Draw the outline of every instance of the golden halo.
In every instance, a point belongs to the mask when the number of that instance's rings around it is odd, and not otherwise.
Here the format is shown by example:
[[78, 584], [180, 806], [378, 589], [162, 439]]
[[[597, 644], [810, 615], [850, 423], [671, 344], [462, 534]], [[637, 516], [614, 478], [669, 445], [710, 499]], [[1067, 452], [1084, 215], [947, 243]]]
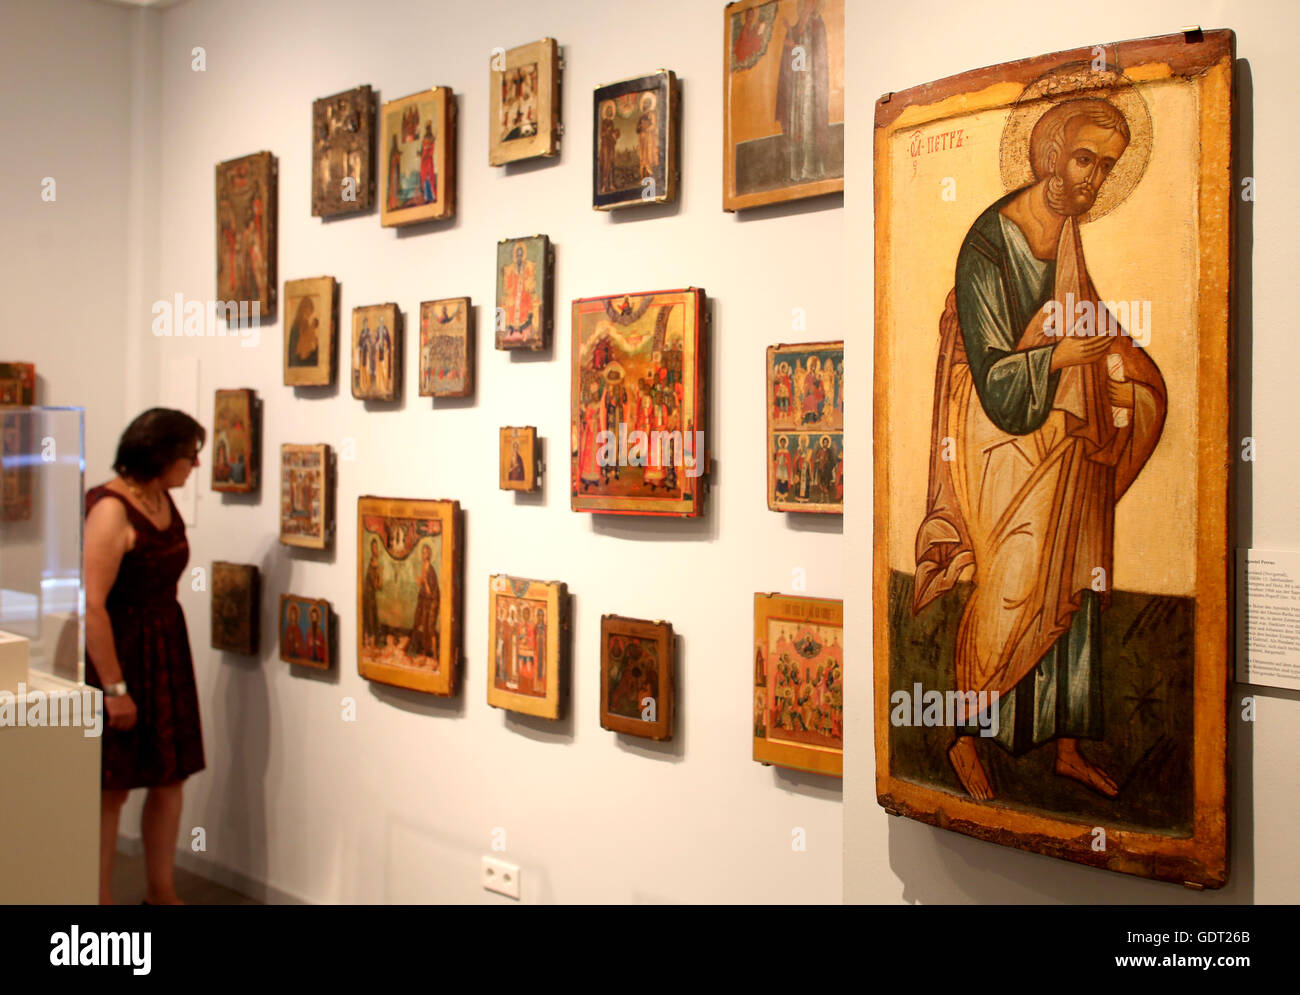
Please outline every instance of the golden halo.
[[649, 111], [653, 111], [657, 105], [657, 94], [653, 91], [643, 91], [639, 96], [637, 102], [638, 109], [648, 99], [650, 103]]
[[1147, 104], [1133, 83], [1119, 70], [1109, 66], [1103, 70], [1094, 70], [1090, 62], [1082, 61], [1057, 67], [1027, 85], [1010, 112], [1003, 129], [999, 151], [1002, 181], [1006, 191], [1023, 188], [1035, 182], [1029, 155], [1030, 136], [1036, 123], [1054, 104], [1073, 99], [1094, 98], [1105, 99], [1123, 113], [1130, 131], [1130, 142], [1099, 190], [1092, 209], [1080, 218], [1080, 223], [1097, 220], [1116, 208], [1124, 201], [1143, 176], [1150, 158], [1153, 138], [1153, 124]]

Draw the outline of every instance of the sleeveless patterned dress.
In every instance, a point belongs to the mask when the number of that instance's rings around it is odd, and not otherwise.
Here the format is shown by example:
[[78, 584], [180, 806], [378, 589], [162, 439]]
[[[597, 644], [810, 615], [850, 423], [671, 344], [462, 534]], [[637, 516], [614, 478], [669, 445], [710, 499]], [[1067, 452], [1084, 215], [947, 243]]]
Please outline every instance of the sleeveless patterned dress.
[[[188, 562], [189, 548], [180, 512], [167, 494], [171, 515], [171, 526], [161, 531], [123, 496], [103, 485], [89, 490], [85, 502], [86, 515], [102, 498], [121, 500], [137, 537], [136, 546], [125, 554], [106, 602], [124, 680], [139, 713], [136, 725], [129, 731], [110, 729], [105, 721], [102, 739], [102, 786], [106, 789], [125, 789], [174, 784], [203, 769], [205, 762], [195, 677], [185, 618], [177, 596], [177, 584]], [[87, 682], [103, 688], [88, 652]]]

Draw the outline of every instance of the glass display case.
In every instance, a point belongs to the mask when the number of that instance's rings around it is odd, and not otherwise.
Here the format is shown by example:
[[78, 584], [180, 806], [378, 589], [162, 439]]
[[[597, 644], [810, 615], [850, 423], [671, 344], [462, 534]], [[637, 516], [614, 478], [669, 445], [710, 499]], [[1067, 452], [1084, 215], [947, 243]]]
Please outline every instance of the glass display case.
[[76, 684], [84, 684], [84, 596], [82, 575], [84, 440], [84, 408], [63, 407], [0, 407], [0, 630], [28, 640], [30, 670]]

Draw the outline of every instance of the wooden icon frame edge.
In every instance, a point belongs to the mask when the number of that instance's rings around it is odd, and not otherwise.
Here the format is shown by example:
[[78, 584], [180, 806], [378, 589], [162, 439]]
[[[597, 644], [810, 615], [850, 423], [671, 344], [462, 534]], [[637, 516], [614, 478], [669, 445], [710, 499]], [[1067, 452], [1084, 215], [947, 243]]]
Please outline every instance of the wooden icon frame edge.
[[[463, 638], [463, 529], [462, 510], [458, 500], [390, 498], [363, 494], [357, 500], [357, 543], [356, 588], [357, 607], [356, 642], [358, 674], [367, 680], [423, 692], [442, 697], [454, 696], [458, 690]], [[366, 663], [364, 656], [364, 572], [366, 567], [364, 518], [367, 513], [378, 517], [401, 518], [437, 517], [445, 524], [444, 541], [449, 535], [452, 541], [443, 543], [439, 597], [447, 603], [447, 625], [440, 628], [445, 638], [439, 649], [446, 665], [442, 674], [424, 674], [384, 664]], [[443, 589], [451, 586], [450, 596]]]
[[[458, 154], [456, 96], [451, 87], [440, 85], [386, 102], [379, 107], [377, 155], [377, 184], [382, 228], [401, 227], [454, 218], [456, 206], [456, 158]], [[440, 167], [438, 171], [439, 194], [435, 203], [393, 208], [387, 207], [389, 179], [387, 161], [390, 134], [386, 123], [388, 114], [407, 104], [414, 104], [431, 96], [437, 102], [443, 125], [436, 153]]]
[[[289, 664], [324, 671], [332, 670], [337, 659], [337, 630], [336, 617], [328, 600], [310, 598], [286, 592], [280, 594], [279, 609], [277, 616], [277, 643], [280, 660]], [[286, 656], [283, 647], [283, 624], [287, 602], [291, 601], [316, 607], [321, 610], [326, 644], [327, 660], [323, 663], [304, 658]]]
[[[602, 728], [619, 733], [659, 741], [668, 741], [672, 739], [675, 727], [676, 691], [677, 670], [675, 633], [671, 623], [630, 618], [613, 614], [601, 615], [599, 662], [600, 660], [600, 716]], [[622, 634], [653, 640], [660, 648], [664, 664], [659, 676], [658, 694], [655, 702], [657, 717], [653, 722], [611, 714], [609, 710], [609, 691], [607, 654], [610, 635]]]
[[[310, 549], [328, 549], [332, 544], [336, 528], [336, 507], [335, 464], [332, 448], [327, 444], [305, 444], [283, 443], [280, 449], [280, 510], [279, 515], [281, 523], [280, 542], [286, 546]], [[319, 540], [297, 536], [286, 536], [283, 531], [284, 483], [284, 457], [292, 451], [303, 452], [316, 451], [322, 456], [322, 535]]]
[[[329, 387], [335, 385], [338, 368], [339, 312], [340, 291], [338, 281], [332, 275], [285, 281], [282, 298], [284, 306], [282, 371], [284, 386]], [[323, 323], [325, 341], [318, 345], [318, 350], [323, 350], [324, 358], [315, 368], [290, 367], [289, 363], [290, 333], [295, 316], [290, 314], [291, 286], [295, 288], [295, 296], [306, 296], [307, 285], [320, 284], [319, 291], [331, 301], [328, 325]], [[323, 293], [328, 287], [328, 294]]]
[[[555, 721], [562, 717], [567, 702], [570, 642], [569, 625], [569, 593], [565, 581], [543, 581], [506, 574], [494, 574], [489, 577], [488, 622], [489, 644], [486, 656], [487, 700], [490, 706]], [[498, 594], [502, 594], [542, 601], [542, 591], [549, 617], [556, 622], [548, 627], [546, 647], [553, 666], [554, 684], [549, 687], [545, 697], [524, 695], [497, 688], [495, 682], [495, 649], [493, 637]], [[528, 583], [524, 595], [513, 595], [510, 590], [517, 583]]]
[[[562, 132], [560, 95], [562, 64], [556, 39], [547, 37], [504, 51], [505, 69], [514, 68], [531, 60], [538, 64], [538, 133], [528, 139], [503, 140], [495, 137], [500, 106], [500, 70], [490, 69], [489, 106], [489, 165], [494, 167], [537, 158], [551, 158], [557, 156]], [[517, 142], [521, 151], [515, 152], [512, 147]]]
[[[753, 759], [757, 762], [841, 778], [843, 771], [843, 747], [838, 750], [817, 746], [774, 743], [766, 737], [753, 736]], [[754, 617], [751, 650], [766, 644], [767, 634], [765, 624], [771, 615], [770, 609], [779, 601], [798, 602], [808, 608], [819, 606], [827, 613], [828, 617], [812, 623], [838, 627], [843, 647], [843, 601], [839, 599], [757, 592], [754, 596]], [[754, 684], [752, 689], [757, 695], [758, 685]], [[805, 617], [797, 621], [813, 622]]]

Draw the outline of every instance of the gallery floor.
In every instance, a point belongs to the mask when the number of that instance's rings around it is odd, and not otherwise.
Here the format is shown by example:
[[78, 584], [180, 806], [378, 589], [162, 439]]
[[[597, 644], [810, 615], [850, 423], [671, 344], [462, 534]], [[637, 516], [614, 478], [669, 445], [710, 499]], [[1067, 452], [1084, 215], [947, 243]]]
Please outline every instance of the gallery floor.
[[[177, 892], [186, 904], [197, 905], [220, 905], [229, 906], [262, 904], [255, 900], [201, 876], [178, 867], [176, 873]], [[139, 905], [146, 895], [146, 878], [144, 856], [139, 852], [133, 853], [119, 850], [114, 864], [113, 889], [117, 904], [124, 905]]]

